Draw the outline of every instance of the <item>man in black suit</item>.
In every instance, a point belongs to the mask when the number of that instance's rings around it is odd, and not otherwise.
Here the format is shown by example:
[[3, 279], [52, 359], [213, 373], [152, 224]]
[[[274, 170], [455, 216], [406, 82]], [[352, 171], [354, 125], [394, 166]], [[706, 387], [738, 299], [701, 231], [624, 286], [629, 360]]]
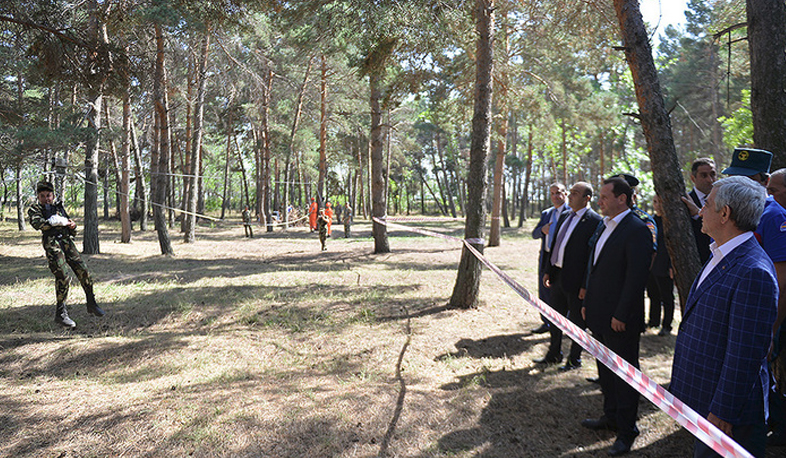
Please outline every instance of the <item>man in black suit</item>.
[[[549, 250], [555, 234], [552, 230], [556, 224], [559, 216], [566, 207], [565, 202], [567, 196], [567, 192], [564, 184], [556, 182], [550, 185], [550, 199], [553, 206], [543, 211], [539, 221], [532, 233], [533, 239], [541, 239], [541, 247], [539, 255], [538, 274], [539, 285], [538, 292], [539, 299], [547, 304], [550, 303], [549, 290], [543, 286], [542, 280], [547, 266], [550, 254]], [[541, 317], [543, 324], [539, 327], [532, 330], [533, 333], [544, 333], [549, 331], [549, 323], [542, 314]]]
[[[562, 213], [555, 228], [556, 235], [551, 247], [548, 265], [543, 280], [543, 286], [549, 288], [550, 300], [549, 305], [560, 313], [567, 316], [571, 321], [584, 330], [586, 326], [580, 312], [582, 303], [579, 297], [579, 291], [583, 285], [589, 253], [589, 241], [601, 220], [600, 216], [588, 206], [594, 190], [589, 183], [579, 182], [573, 185], [568, 195], [569, 210]], [[563, 356], [561, 349], [562, 331], [555, 326], [550, 326], [550, 344], [548, 352], [545, 357], [534, 361], [538, 363], [554, 364], [560, 362]], [[581, 346], [573, 341], [567, 363], [559, 369], [565, 371], [581, 367]]]
[[702, 219], [698, 212], [704, 204], [717, 178], [717, 174], [714, 161], [709, 158], [703, 157], [693, 161], [691, 168], [690, 178], [694, 185], [694, 189], [687, 196], [681, 198], [688, 208], [692, 218], [692, 226], [698, 249], [701, 262], [703, 265], [709, 258], [711, 253], [709, 247], [712, 240], [708, 235], [702, 232]]
[[[618, 177], [605, 180], [599, 194], [598, 204], [604, 217], [603, 221], [604, 227], [590, 251], [586, 290], [579, 293], [584, 300], [582, 311], [588, 327], [596, 339], [635, 367], [639, 368], [639, 338], [644, 329], [644, 290], [647, 282], [653, 251], [652, 235], [645, 222], [631, 212], [632, 202], [632, 189], [624, 179]], [[603, 417], [581, 421], [583, 426], [594, 430], [607, 429], [617, 431], [617, 440], [608, 452], [612, 457], [628, 453], [639, 432], [636, 426], [638, 402], [638, 392], [598, 361], [599, 380], [603, 394]]]

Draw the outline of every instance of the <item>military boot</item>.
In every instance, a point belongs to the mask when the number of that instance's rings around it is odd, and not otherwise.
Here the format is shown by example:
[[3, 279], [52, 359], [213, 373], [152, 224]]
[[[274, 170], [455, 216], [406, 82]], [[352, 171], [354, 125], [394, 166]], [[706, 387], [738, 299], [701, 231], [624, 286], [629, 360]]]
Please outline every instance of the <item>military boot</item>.
[[90, 292], [86, 297], [86, 305], [88, 313], [98, 317], [101, 317], [105, 315], [105, 313], [97, 304], [94, 295]]
[[65, 304], [59, 303], [56, 307], [55, 322], [63, 327], [71, 329], [76, 327], [76, 323], [69, 317]]

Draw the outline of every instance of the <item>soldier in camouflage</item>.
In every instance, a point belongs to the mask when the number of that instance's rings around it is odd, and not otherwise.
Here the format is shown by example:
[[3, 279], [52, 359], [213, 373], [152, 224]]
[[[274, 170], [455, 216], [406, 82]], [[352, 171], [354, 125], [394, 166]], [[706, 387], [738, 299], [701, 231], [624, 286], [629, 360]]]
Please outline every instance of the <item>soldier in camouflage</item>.
[[248, 206], [245, 206], [242, 212], [242, 218], [244, 225], [245, 237], [253, 238], [253, 232], [251, 224], [252, 223], [251, 214]]
[[325, 212], [324, 208], [319, 211], [317, 223], [319, 238], [321, 245], [322, 251], [326, 251], [326, 239], [328, 236], [328, 229], [329, 219]]
[[80, 255], [73, 241], [76, 231], [76, 225], [69, 217], [60, 201], [56, 202], [53, 184], [46, 182], [39, 182], [36, 189], [37, 202], [29, 208], [28, 213], [31, 225], [37, 230], [42, 230], [42, 242], [48, 262], [49, 267], [56, 279], [56, 307], [55, 322], [67, 328], [74, 328], [77, 324], [69, 317], [66, 307], [66, 301], [69, 290], [69, 280], [65, 271], [65, 264], [69, 265], [79, 280], [85, 292], [87, 309], [88, 313], [100, 317], [106, 313], [97, 305], [93, 291], [93, 282], [85, 264]]

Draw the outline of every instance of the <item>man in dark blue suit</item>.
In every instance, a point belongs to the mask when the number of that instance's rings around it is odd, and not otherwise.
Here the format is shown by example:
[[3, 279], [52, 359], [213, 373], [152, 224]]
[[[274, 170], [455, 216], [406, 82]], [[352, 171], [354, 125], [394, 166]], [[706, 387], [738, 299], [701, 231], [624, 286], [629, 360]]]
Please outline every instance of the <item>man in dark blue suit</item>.
[[[567, 192], [564, 184], [556, 182], [550, 185], [550, 199], [553, 206], [543, 211], [539, 221], [532, 233], [533, 239], [541, 239], [541, 247], [539, 255], [538, 274], [538, 291], [539, 299], [548, 304], [549, 302], [549, 290], [543, 286], [543, 276], [545, 272], [550, 255], [549, 251], [554, 238], [554, 233], [551, 229], [555, 227], [560, 214], [566, 208], [565, 201], [567, 196]], [[534, 333], [544, 333], [549, 331], [549, 323], [542, 314], [541, 317], [543, 324], [539, 327], [531, 331]]]
[[[764, 457], [766, 439], [765, 412], [769, 383], [766, 359], [777, 311], [778, 287], [774, 265], [753, 235], [765, 205], [765, 195], [762, 187], [745, 177], [731, 177], [716, 182], [701, 211], [704, 232], [713, 238], [712, 256], [696, 279], [686, 302], [675, 349], [670, 390], [673, 394], [735, 440], [755, 457]], [[719, 456], [699, 440], [695, 442], [694, 457]]]
[[[633, 190], [622, 176], [606, 179], [599, 193], [599, 206], [604, 216], [603, 223], [604, 227], [591, 250], [589, 258], [586, 290], [581, 292], [584, 300], [582, 310], [588, 327], [596, 339], [635, 367], [639, 368], [639, 338], [644, 329], [644, 290], [647, 282], [653, 251], [652, 233], [644, 221], [631, 211]], [[617, 439], [608, 452], [610, 456], [618, 456], [629, 452], [634, 440], [639, 434], [636, 424], [638, 404], [638, 392], [623, 381], [602, 364], [598, 363], [599, 380], [603, 395], [603, 417], [581, 421], [582, 426], [596, 430], [606, 429], [617, 431]]]
[[[579, 291], [584, 284], [587, 262], [589, 258], [589, 241], [601, 220], [600, 216], [589, 207], [593, 191], [592, 186], [585, 182], [578, 182], [572, 186], [568, 196], [569, 210], [562, 213], [555, 228], [556, 236], [551, 246], [549, 259], [542, 285], [549, 288], [550, 306], [560, 313], [567, 316], [573, 323], [583, 329], [587, 327], [581, 315], [582, 302], [579, 298]], [[563, 332], [555, 326], [550, 326], [550, 344], [548, 352], [544, 358], [535, 361], [541, 363], [555, 363], [562, 360], [561, 341]], [[559, 369], [565, 371], [581, 367], [581, 346], [573, 341], [567, 363]]]

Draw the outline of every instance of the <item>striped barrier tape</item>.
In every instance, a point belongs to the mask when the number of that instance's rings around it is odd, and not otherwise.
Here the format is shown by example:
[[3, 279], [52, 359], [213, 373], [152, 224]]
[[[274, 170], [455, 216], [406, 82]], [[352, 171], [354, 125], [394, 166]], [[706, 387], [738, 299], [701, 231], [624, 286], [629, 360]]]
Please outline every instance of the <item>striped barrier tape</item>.
[[490, 261], [473, 246], [484, 243], [483, 239], [464, 240], [440, 233], [393, 223], [374, 217], [374, 221], [384, 225], [422, 234], [461, 242], [480, 262], [497, 275], [502, 282], [510, 287], [529, 304], [533, 306], [573, 340], [580, 344], [583, 348], [646, 398], [671, 417], [692, 434], [720, 455], [729, 458], [754, 458], [751, 454], [711, 423], [632, 365], [571, 322], [567, 318], [533, 295]]

